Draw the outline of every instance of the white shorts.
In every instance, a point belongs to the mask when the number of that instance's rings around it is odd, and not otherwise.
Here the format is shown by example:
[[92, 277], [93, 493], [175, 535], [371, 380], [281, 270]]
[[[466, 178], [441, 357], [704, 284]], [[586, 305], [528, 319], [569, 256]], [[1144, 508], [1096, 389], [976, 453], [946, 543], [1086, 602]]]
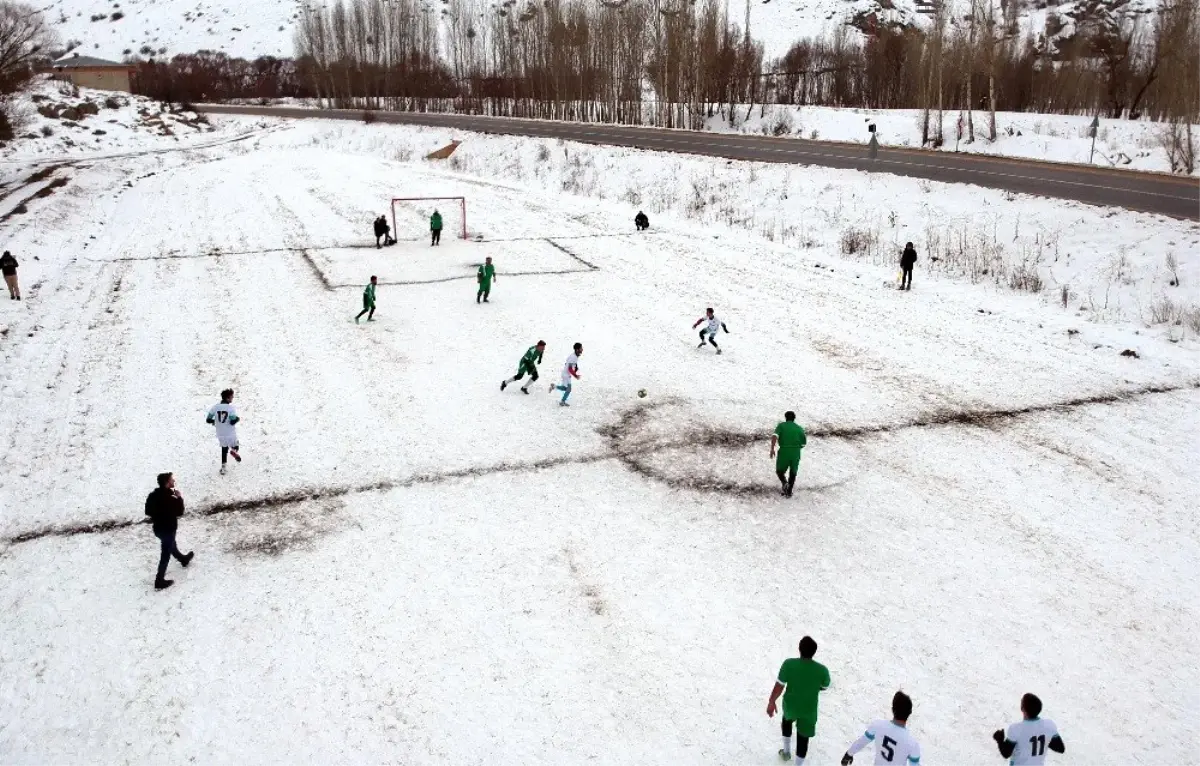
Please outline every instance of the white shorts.
[[568, 375], [563, 375], [562, 378], [561, 385], [565, 388], [570, 388], [572, 384], [573, 378]]
[[239, 445], [238, 439], [235, 431], [229, 431], [231, 432], [224, 433], [218, 432], [217, 437], [220, 446], [224, 448], [237, 448]]

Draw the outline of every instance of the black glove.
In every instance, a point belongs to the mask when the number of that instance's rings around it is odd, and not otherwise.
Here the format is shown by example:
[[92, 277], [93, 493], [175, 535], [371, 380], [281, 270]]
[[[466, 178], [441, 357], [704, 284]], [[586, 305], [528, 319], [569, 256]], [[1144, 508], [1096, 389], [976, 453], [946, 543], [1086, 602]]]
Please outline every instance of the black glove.
[[853, 756], [848, 753], [843, 755], [841, 762], [841, 766], [850, 766], [853, 762]]
[[1006, 736], [1004, 730], [998, 729], [993, 733], [992, 737], [998, 744], [1004, 741]]

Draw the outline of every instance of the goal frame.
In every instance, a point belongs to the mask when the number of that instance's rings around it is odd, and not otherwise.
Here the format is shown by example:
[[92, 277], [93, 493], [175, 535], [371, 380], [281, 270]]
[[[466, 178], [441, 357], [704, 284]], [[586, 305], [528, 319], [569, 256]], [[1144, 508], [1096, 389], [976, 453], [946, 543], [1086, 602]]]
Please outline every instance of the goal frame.
[[391, 208], [393, 236], [397, 236], [400, 232], [397, 225], [396, 208], [397, 203], [413, 202], [450, 201], [456, 203], [460, 210], [461, 230], [458, 237], [464, 240], [468, 239], [467, 228], [466, 197], [458, 196], [447, 196], [445, 197], [417, 197], [391, 198]]

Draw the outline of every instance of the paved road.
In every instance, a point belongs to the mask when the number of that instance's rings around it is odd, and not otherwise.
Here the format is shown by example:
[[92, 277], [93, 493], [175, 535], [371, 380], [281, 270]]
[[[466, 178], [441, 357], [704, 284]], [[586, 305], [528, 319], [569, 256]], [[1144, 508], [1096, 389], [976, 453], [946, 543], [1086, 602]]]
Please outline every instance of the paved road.
[[[439, 127], [488, 133], [555, 138], [582, 142], [747, 160], [885, 172], [949, 183], [963, 183], [1153, 213], [1181, 219], [1200, 220], [1200, 180], [1161, 174], [912, 149], [881, 148], [873, 161], [864, 145], [782, 138], [635, 127], [412, 112], [372, 112], [377, 122]], [[316, 110], [303, 108], [208, 105], [199, 108], [205, 113], [262, 116], [362, 120], [362, 110]]]

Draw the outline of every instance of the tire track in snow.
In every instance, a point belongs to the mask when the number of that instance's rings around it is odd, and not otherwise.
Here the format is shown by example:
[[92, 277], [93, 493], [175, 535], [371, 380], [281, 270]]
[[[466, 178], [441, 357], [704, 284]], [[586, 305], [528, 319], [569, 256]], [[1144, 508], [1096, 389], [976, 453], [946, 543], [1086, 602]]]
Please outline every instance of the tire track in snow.
[[[263, 497], [211, 504], [192, 511], [195, 516], [205, 517], [231, 513], [269, 510], [307, 502], [442, 483], [500, 473], [528, 473], [571, 465], [587, 465], [616, 459], [638, 476], [681, 490], [746, 497], [774, 494], [774, 485], [735, 482], [703, 478], [671, 476], [649, 464], [645, 458], [668, 449], [697, 449], [742, 448], [767, 442], [770, 437], [761, 431], [702, 430], [692, 437], [625, 446], [625, 441], [636, 436], [638, 428], [661, 404], [642, 404], [625, 411], [614, 423], [599, 430], [609, 439], [609, 448], [604, 452], [458, 469], [444, 472], [417, 474], [404, 479], [384, 480], [364, 484], [303, 488]], [[809, 438], [856, 441], [912, 430], [950, 427], [997, 428], [1030, 416], [1062, 414], [1081, 408], [1127, 403], [1164, 394], [1200, 390], [1200, 380], [1181, 383], [1145, 386], [1141, 388], [1076, 397], [1066, 400], [1006, 409], [937, 410], [895, 422], [841, 426], [818, 426], [808, 430]], [[146, 522], [132, 519], [113, 519], [85, 524], [43, 527], [22, 532], [0, 540], [7, 547], [46, 538], [102, 533], [129, 528]]]

